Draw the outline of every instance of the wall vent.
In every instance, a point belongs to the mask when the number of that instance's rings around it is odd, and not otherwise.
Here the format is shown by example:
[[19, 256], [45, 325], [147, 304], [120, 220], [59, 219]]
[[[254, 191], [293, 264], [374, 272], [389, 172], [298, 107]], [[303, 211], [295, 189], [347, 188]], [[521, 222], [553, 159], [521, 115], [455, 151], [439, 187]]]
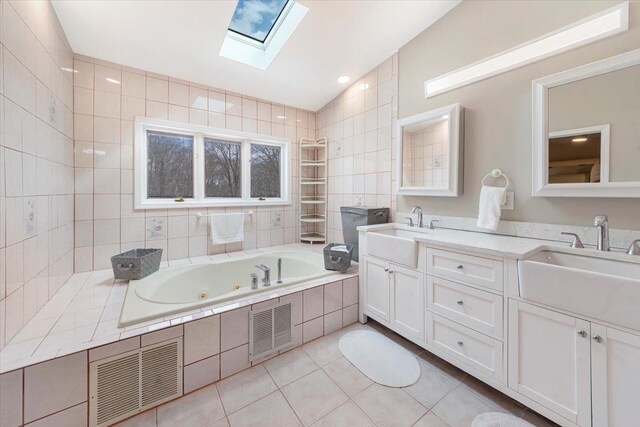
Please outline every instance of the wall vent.
[[103, 359], [95, 361], [90, 364], [90, 391], [91, 395], [90, 410], [90, 427], [105, 427], [174, 398], [182, 395], [182, 337], [174, 339]]
[[275, 353], [279, 350], [288, 346], [292, 343], [292, 302], [285, 302], [266, 307], [250, 311], [250, 315], [249, 360], [253, 361]]

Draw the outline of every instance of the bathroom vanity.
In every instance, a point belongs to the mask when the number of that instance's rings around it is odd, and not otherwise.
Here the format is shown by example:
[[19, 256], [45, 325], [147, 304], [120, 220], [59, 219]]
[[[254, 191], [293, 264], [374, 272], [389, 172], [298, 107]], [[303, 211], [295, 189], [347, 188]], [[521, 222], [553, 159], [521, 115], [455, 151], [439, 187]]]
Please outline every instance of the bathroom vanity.
[[633, 426], [640, 420], [640, 310], [640, 257], [618, 253], [564, 247], [555, 242], [445, 229], [428, 230], [397, 224], [360, 227], [360, 321], [365, 322], [369, 317], [563, 426]]

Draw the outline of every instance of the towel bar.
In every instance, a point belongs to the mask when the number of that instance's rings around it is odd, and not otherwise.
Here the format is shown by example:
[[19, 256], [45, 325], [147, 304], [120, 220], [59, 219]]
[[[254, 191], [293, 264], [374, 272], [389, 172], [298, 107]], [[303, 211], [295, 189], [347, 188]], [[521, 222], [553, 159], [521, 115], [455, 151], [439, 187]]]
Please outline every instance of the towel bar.
[[[201, 213], [203, 212], [198, 212], [197, 214], [196, 212], [196, 217], [200, 218], [207, 217], [214, 215], [218, 215], [217, 213], [209, 214]], [[255, 211], [251, 210], [247, 212], [242, 212], [246, 215], [253, 216], [254, 212]]]

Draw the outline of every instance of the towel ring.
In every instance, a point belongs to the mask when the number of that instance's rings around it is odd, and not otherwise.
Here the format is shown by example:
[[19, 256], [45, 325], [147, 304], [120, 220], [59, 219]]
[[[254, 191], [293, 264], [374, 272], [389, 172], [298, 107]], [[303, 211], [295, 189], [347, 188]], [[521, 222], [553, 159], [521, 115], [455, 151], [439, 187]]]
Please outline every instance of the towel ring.
[[509, 187], [509, 183], [510, 183], [509, 179], [506, 174], [505, 174], [499, 169], [493, 169], [490, 173], [484, 176], [482, 180], [481, 185], [484, 185], [484, 182], [486, 178], [492, 176], [490, 177], [497, 178], [504, 177], [506, 181], [506, 186], [504, 187], [505, 189]]

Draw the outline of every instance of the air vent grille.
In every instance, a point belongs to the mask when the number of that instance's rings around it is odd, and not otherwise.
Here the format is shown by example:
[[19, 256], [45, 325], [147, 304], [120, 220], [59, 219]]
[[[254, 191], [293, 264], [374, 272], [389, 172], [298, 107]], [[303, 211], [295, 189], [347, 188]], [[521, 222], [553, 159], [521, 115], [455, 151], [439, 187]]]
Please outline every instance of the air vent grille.
[[95, 361], [90, 364], [90, 388], [91, 392], [90, 423], [91, 427], [105, 427], [174, 398], [182, 395], [182, 337], [176, 339], [145, 347], [104, 359]]
[[95, 398], [97, 402], [97, 424], [101, 425], [108, 421], [119, 417], [130, 412], [138, 409], [139, 405], [139, 357], [137, 351], [136, 353], [99, 365], [97, 369], [97, 395]]
[[284, 302], [267, 307], [250, 311], [250, 360], [253, 361], [274, 353], [292, 343], [292, 302]]
[[172, 342], [165, 345], [147, 350], [142, 349], [142, 371], [141, 375], [142, 389], [142, 400], [141, 404], [143, 408], [155, 404], [179, 393], [178, 386], [178, 371], [179, 367], [178, 354], [178, 342]]

